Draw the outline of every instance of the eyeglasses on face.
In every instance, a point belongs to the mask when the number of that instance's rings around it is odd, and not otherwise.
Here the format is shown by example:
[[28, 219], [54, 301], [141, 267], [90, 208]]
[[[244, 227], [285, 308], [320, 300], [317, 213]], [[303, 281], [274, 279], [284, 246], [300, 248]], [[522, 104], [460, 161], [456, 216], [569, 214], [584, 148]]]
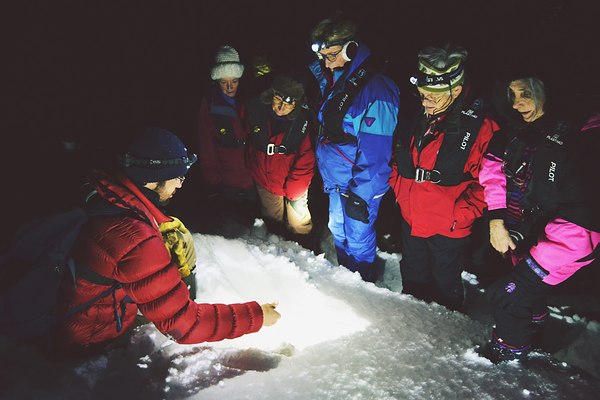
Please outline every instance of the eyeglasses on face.
[[179, 183], [183, 183], [185, 181], [186, 177], [184, 176], [180, 176], [175, 179], [177, 179], [181, 182]]
[[335, 62], [337, 58], [338, 55], [342, 52], [343, 48], [339, 50], [339, 51], [326, 54], [324, 54], [320, 52], [316, 52], [318, 58], [322, 60], [323, 59], [325, 59], [330, 62]]

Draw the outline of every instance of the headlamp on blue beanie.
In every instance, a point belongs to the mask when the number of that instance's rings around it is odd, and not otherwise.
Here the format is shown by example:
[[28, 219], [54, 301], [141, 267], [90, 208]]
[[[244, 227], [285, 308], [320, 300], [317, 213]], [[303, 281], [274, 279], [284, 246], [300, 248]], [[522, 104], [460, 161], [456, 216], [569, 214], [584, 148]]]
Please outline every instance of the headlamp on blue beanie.
[[189, 153], [182, 141], [174, 134], [166, 129], [155, 127], [145, 128], [143, 133], [136, 138], [129, 148], [127, 152], [120, 160], [125, 173], [134, 183], [141, 184], [164, 181], [187, 175], [189, 168], [197, 161], [197, 155]]

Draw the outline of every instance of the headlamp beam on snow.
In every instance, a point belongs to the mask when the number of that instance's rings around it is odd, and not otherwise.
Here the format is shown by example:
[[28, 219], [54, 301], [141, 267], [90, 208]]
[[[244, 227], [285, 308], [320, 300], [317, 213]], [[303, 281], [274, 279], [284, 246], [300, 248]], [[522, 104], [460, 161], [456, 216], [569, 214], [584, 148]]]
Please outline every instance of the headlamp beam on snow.
[[188, 167], [194, 164], [197, 160], [197, 154], [190, 154], [186, 156], [173, 159], [151, 159], [139, 158], [132, 155], [127, 152], [122, 158], [124, 167], [127, 168], [131, 166], [140, 166], [146, 168], [156, 168], [158, 169], [181, 164], [188, 166]]

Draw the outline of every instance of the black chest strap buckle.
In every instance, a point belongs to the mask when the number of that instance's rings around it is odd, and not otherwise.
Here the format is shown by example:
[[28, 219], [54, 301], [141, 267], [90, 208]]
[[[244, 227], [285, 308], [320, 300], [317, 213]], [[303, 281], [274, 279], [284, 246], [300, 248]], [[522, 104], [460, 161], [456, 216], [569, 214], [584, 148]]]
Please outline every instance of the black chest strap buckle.
[[277, 146], [272, 143], [267, 144], [266, 153], [267, 155], [282, 154], [286, 154], [287, 148], [283, 145], [281, 145]]
[[426, 170], [422, 168], [416, 168], [415, 171], [415, 182], [420, 183], [424, 182], [425, 181], [429, 181], [433, 183], [437, 183], [441, 182], [441, 174], [439, 171], [435, 170]]

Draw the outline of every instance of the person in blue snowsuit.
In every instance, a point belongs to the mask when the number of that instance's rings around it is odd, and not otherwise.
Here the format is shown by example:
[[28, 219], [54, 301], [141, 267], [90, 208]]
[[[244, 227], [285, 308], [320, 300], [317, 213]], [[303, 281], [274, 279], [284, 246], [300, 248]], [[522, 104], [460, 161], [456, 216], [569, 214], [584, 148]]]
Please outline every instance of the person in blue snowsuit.
[[364, 281], [375, 282], [381, 274], [381, 269], [375, 266], [376, 246], [376, 236], [374, 225], [382, 198], [389, 188], [388, 180], [391, 170], [389, 165], [392, 152], [393, 133], [396, 126], [399, 104], [399, 88], [392, 79], [376, 71], [368, 47], [356, 39], [357, 28], [354, 22], [338, 18], [321, 20], [311, 32], [312, 48], [318, 58], [308, 66], [318, 83], [322, 101], [318, 109], [319, 132], [316, 145], [316, 155], [318, 167], [323, 180], [324, 191], [329, 194], [329, 217], [328, 226], [333, 237], [339, 264], [353, 271], [358, 271]]

